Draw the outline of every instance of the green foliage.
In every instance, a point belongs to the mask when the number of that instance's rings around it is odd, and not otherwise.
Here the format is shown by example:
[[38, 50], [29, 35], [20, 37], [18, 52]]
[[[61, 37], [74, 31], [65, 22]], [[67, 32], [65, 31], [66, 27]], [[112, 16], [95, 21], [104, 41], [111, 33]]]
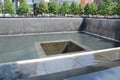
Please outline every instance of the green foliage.
[[85, 14], [89, 15], [89, 14], [93, 15], [97, 14], [98, 7], [97, 7], [96, 3], [92, 2], [94, 3], [87, 4], [85, 7]]
[[49, 13], [56, 14], [59, 12], [59, 7], [58, 3], [54, 0], [50, 0], [49, 4], [48, 2], [48, 7]]
[[61, 14], [61, 11], [62, 3], [58, 3], [59, 7], [58, 5], [58, 14]]
[[[81, 15], [83, 14], [90, 15], [88, 14], [94, 15], [98, 14], [103, 15], [120, 15], [120, 0], [114, 0], [116, 1], [110, 0], [105, 0], [101, 1], [101, 2], [97, 7], [96, 3], [92, 2], [94, 3], [85, 4], [87, 5], [85, 7], [80, 4], [79, 5], [73, 0], [71, 4], [69, 5], [68, 1], [66, 0], [62, 3], [58, 3], [54, 0], [50, 0], [50, 2], [48, 4], [44, 1], [46, 0], [40, 0], [40, 1], [35, 7], [35, 12], [36, 16], [38, 14], [48, 13], [55, 14], [72, 14], [77, 15], [77, 14]], [[5, 0], [5, 1], [2, 7], [0, 7], [0, 13], [5, 13], [12, 14], [16, 13], [13, 3], [12, 4], [11, 0]], [[18, 11], [19, 14], [27, 14], [31, 12], [30, 7], [27, 3], [27, 1], [25, 0], [20, 0], [20, 6], [19, 6], [17, 11]]]
[[112, 15], [114, 11], [114, 6], [115, 8], [114, 3], [112, 0], [107, 0], [106, 3], [106, 8], [105, 8], [107, 11], [107, 15]]
[[[116, 15], [118, 11], [120, 11], [120, 10], [119, 10], [120, 8], [118, 7], [117, 7], [118, 3], [117, 2], [113, 2], [113, 5], [112, 12], [113, 10], [112, 15]], [[118, 8], [119, 8], [118, 10], [115, 9]]]
[[0, 6], [0, 13], [2, 13], [2, 10]]
[[95, 2], [94, 2], [90, 4], [91, 12], [92, 15], [96, 15], [98, 10], [98, 7]]
[[118, 7], [116, 11], [118, 12], [116, 12], [120, 17], [120, 0], [119, 0], [117, 6], [115, 7]]
[[79, 13], [79, 7], [75, 1], [73, 0], [70, 6], [70, 13], [76, 15]]
[[70, 7], [68, 1], [64, 1], [60, 9], [60, 13], [63, 14], [69, 14], [70, 10]]
[[27, 14], [31, 12], [30, 7], [27, 3], [26, 0], [21, 0], [20, 5], [18, 8], [18, 13], [23, 14]]
[[42, 0], [36, 5], [35, 14], [41, 14], [49, 12], [48, 11], [48, 4], [43, 0]]
[[84, 8], [80, 3], [79, 5], [79, 15], [85, 14], [84, 13]]
[[120, 16], [120, 0], [117, 0], [116, 7], [114, 9], [114, 14], [116, 14]]
[[15, 9], [12, 2], [9, 0], [5, 0], [3, 8], [3, 12], [5, 13], [12, 14], [16, 13]]
[[98, 8], [98, 12], [100, 15], [104, 15], [108, 13], [107, 12], [105, 9], [106, 5], [105, 2], [102, 1], [99, 5]]
[[90, 4], [86, 4], [85, 8], [84, 8], [86, 16], [87, 15], [91, 14], [90, 13]]
[[111, 0], [105, 0], [107, 1], [102, 1], [99, 6], [99, 14], [104, 15], [113, 15], [115, 11], [114, 10], [116, 6], [116, 2], [114, 2]]

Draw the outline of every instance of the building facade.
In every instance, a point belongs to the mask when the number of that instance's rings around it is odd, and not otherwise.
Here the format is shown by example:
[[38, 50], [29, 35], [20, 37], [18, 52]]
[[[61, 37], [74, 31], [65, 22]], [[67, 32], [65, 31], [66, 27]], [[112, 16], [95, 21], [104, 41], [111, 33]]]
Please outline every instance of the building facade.
[[12, 0], [13, 3], [16, 10], [17, 10], [19, 5], [20, 5], [20, 2], [17, 0]]
[[79, 4], [82, 4], [84, 6], [89, 3], [91, 3], [95, 1], [93, 0], [79, 0]]

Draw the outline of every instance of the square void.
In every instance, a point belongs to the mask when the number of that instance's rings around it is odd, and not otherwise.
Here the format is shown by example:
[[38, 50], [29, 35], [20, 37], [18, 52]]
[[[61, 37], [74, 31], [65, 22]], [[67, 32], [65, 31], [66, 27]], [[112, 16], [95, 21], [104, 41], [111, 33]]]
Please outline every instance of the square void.
[[56, 54], [60, 54], [64, 53], [62, 54], [67, 53], [76, 52], [80, 51], [84, 51], [86, 50], [82, 47], [78, 45], [71, 41], [62, 41], [58, 42], [50, 42], [44, 43], [40, 43], [40, 47], [38, 47], [42, 49], [39, 49], [43, 51], [42, 52], [46, 55], [52, 55]]

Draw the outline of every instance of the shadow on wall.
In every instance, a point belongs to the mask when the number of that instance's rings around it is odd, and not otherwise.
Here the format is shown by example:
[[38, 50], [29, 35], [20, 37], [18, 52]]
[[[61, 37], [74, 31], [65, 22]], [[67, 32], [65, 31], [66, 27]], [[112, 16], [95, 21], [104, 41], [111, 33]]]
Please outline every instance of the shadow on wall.
[[[115, 24], [118, 25], [119, 25], [119, 27], [114, 27], [115, 29], [115, 39], [119, 40], [120, 41], [120, 22], [119, 22]], [[120, 43], [114, 43], [114, 45], [118, 47], [119, 45], [120, 47]]]
[[119, 27], [116, 27], [115, 31], [116, 29], [115, 38], [116, 39], [120, 41], [120, 22], [119, 22], [115, 25], [119, 25]]
[[86, 21], [84, 17], [83, 20], [83, 21], [78, 30], [79, 31], [85, 31], [86, 27], [86, 22], [84, 21]]

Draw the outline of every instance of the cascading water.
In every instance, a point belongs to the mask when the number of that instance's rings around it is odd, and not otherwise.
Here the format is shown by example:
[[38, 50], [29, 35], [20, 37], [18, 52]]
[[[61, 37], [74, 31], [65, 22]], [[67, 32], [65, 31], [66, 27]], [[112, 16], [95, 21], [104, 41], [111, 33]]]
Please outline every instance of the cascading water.
[[109, 37], [115, 39], [120, 40], [120, 19], [93, 19], [89, 18], [91, 19], [87, 18], [86, 19], [85, 18], [81, 28], [80, 29], [81, 31], [85, 31], [89, 32], [103, 36]]

